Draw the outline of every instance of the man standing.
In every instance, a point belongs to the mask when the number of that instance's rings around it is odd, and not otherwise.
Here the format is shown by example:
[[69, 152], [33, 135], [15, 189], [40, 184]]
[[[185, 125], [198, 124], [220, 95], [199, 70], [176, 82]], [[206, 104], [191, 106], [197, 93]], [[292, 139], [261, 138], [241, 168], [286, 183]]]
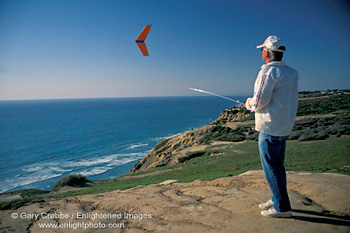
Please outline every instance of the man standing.
[[262, 45], [256, 47], [261, 48], [262, 54], [262, 58], [266, 64], [262, 66], [255, 82], [254, 89], [254, 97], [248, 98], [244, 106], [249, 110], [255, 112], [255, 129], [260, 132], [258, 140], [260, 157], [265, 176], [272, 193], [272, 198], [265, 203], [262, 203], [258, 206], [262, 209], [261, 214], [266, 217], [291, 217], [292, 213], [287, 190], [286, 174], [284, 164], [286, 141], [293, 128], [295, 120], [298, 102], [298, 72], [285, 64], [282, 59], [285, 48], [284, 44], [277, 36], [269, 36]]

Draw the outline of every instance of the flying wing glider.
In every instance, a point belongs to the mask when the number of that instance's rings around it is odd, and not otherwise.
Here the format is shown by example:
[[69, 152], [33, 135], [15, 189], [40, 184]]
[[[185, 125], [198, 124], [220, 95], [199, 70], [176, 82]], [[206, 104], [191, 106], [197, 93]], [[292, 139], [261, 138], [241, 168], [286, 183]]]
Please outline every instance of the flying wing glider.
[[144, 27], [144, 28], [140, 34], [135, 41], [143, 55], [144, 56], [149, 56], [145, 42], [146, 39], [150, 31], [152, 25], [148, 25]]

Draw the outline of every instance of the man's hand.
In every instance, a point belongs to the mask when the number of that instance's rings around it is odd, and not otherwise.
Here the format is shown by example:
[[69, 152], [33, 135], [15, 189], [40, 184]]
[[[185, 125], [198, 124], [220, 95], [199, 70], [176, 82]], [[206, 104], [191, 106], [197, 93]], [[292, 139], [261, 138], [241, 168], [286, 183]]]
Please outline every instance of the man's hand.
[[249, 102], [251, 99], [252, 98], [248, 98], [245, 103], [244, 105], [244, 109], [245, 108], [248, 110], [250, 110], [250, 106]]

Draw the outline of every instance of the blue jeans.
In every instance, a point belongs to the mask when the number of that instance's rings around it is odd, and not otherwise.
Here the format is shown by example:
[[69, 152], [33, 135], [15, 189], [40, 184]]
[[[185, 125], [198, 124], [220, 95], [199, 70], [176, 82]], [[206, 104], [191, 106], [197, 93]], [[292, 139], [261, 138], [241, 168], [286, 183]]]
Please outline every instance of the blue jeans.
[[276, 210], [284, 212], [286, 211], [290, 211], [291, 209], [290, 203], [287, 191], [287, 187], [286, 174], [284, 164], [285, 153], [286, 143], [288, 136], [273, 136], [265, 134], [260, 132], [258, 140], [260, 157], [265, 176], [270, 188], [273, 195], [272, 200], [274, 204], [273, 206]]

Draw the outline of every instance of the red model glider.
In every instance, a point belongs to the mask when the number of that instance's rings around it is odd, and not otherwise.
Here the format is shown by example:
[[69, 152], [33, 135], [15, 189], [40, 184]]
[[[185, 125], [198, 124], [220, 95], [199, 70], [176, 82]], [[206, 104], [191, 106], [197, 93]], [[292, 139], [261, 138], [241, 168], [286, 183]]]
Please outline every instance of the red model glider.
[[150, 31], [152, 25], [148, 25], [144, 27], [144, 28], [138, 37], [137, 36], [136, 43], [141, 51], [144, 57], [145, 56], [149, 56], [145, 42], [146, 39]]

